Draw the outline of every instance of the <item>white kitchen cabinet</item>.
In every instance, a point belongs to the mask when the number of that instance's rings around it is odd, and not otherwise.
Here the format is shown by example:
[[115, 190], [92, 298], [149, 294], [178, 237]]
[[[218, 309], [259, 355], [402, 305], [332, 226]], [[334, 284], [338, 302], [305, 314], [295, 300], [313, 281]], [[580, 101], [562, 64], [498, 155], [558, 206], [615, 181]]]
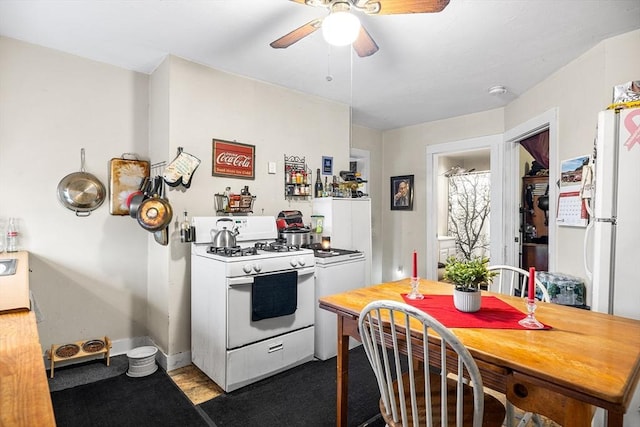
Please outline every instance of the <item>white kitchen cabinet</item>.
[[365, 254], [365, 282], [367, 286], [371, 284], [372, 237], [371, 220], [371, 200], [367, 198], [339, 198], [328, 197], [324, 198], [314, 198], [313, 203], [313, 215], [324, 215], [323, 236], [331, 237], [331, 246], [340, 249], [357, 250]]

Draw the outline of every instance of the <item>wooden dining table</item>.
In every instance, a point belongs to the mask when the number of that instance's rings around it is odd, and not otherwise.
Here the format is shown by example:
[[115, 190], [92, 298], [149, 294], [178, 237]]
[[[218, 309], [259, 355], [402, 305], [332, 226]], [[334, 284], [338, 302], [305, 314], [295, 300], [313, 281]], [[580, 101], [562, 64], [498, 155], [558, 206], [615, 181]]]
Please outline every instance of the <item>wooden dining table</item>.
[[[504, 394], [509, 401], [522, 410], [543, 415], [566, 427], [590, 426], [595, 407], [607, 410], [607, 426], [620, 427], [640, 378], [640, 321], [556, 304], [538, 302], [535, 314], [537, 319], [552, 328], [545, 330], [470, 328], [451, 328], [454, 333], [470, 351], [480, 369], [485, 386]], [[322, 297], [318, 300], [320, 308], [336, 313], [338, 322], [337, 333], [337, 426], [347, 426], [349, 336], [359, 340], [358, 321], [361, 310], [369, 303], [376, 300], [404, 301], [402, 296], [411, 290], [409, 278]], [[420, 279], [419, 291], [427, 298], [431, 295], [453, 294], [451, 284]], [[525, 317], [526, 310], [524, 298], [482, 291], [483, 296], [494, 296], [521, 311]]]

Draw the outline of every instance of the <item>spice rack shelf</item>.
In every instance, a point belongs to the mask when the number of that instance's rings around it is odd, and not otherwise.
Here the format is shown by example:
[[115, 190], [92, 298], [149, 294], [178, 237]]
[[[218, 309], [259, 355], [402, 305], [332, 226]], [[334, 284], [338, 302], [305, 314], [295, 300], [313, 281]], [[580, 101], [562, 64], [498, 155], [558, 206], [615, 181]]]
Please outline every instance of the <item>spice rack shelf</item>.
[[50, 378], [54, 378], [54, 367], [57, 362], [70, 360], [103, 354], [108, 367], [110, 364], [110, 351], [112, 344], [110, 339], [106, 336], [101, 339], [94, 339], [83, 341], [79, 341], [68, 344], [53, 344], [47, 352], [47, 356], [50, 361]]
[[253, 213], [253, 206], [256, 196], [246, 195], [235, 195], [230, 197], [224, 194], [215, 194], [215, 208], [217, 214], [226, 215], [248, 215], [249, 213]]
[[284, 162], [285, 182], [284, 191], [285, 199], [299, 199], [306, 200], [310, 198], [312, 194], [311, 177], [311, 170], [308, 168], [304, 157], [284, 155]]

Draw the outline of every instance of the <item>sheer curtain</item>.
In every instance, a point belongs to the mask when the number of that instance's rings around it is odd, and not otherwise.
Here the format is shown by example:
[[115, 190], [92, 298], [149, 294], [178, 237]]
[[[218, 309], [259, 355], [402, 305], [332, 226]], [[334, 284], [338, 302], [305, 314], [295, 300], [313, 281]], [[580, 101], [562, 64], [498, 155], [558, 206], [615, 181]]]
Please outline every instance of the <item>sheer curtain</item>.
[[454, 175], [449, 177], [448, 218], [448, 234], [456, 239], [457, 250], [461, 257], [468, 259], [475, 257], [489, 257], [490, 229], [490, 171]]

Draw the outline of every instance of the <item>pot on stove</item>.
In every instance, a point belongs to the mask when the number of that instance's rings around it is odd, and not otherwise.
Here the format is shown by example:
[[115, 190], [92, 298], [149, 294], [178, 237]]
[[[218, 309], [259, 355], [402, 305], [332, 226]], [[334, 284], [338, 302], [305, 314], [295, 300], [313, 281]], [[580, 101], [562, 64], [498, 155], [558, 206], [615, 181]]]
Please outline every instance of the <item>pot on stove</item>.
[[281, 239], [285, 240], [287, 245], [293, 245], [301, 247], [307, 247], [310, 243], [310, 232], [309, 228], [301, 227], [299, 228], [289, 228], [281, 230], [279, 234]]
[[[229, 248], [237, 246], [236, 241], [236, 237], [239, 233], [238, 229], [233, 229], [233, 220], [230, 218], [220, 218], [216, 223], [217, 230], [214, 235], [214, 230], [211, 231], [213, 239], [212, 240], [212, 246], [219, 248]], [[232, 227], [232, 230], [228, 229]]]

